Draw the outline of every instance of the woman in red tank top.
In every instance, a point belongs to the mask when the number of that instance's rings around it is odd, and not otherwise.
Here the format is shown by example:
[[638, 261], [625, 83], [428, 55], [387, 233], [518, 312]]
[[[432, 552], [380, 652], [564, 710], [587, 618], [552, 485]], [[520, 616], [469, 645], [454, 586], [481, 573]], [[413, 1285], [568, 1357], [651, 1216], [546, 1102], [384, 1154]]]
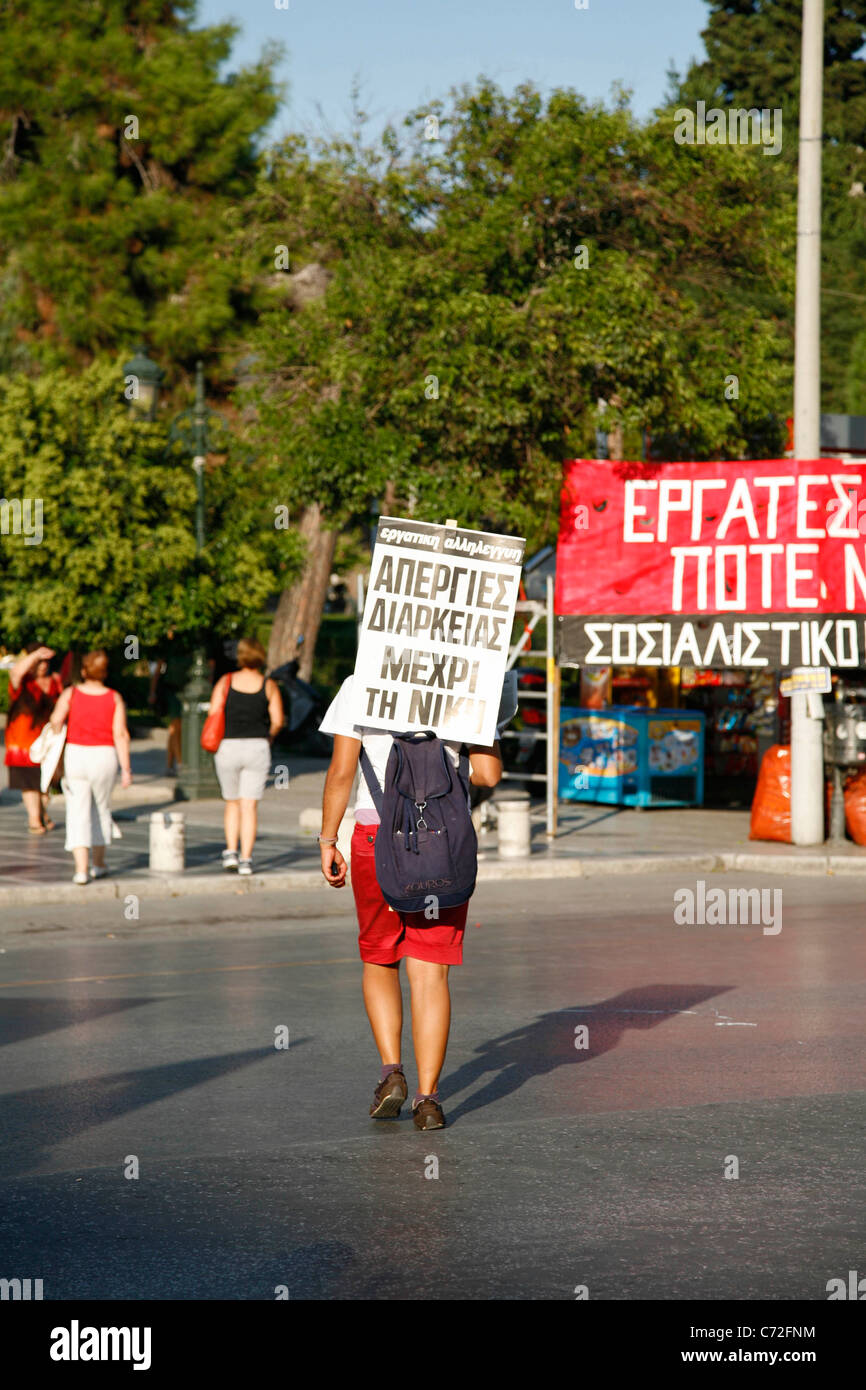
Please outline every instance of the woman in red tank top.
[[[66, 689], [58, 701], [51, 718], [51, 725], [58, 729], [67, 723], [63, 786], [66, 799], [66, 849], [73, 853], [75, 867], [74, 882], [82, 884], [105, 875], [105, 846], [111, 840], [112, 826], [109, 803], [119, 763], [124, 787], [131, 785], [130, 742], [124, 701], [119, 693], [105, 684], [108, 667], [108, 655], [102, 649], [85, 654], [81, 664], [82, 684]], [[91, 853], [93, 862], [88, 871], [88, 860]]]
[[[84, 691], [79, 688], [71, 688], [67, 727], [67, 746], [114, 746], [113, 728], [116, 702], [120, 697], [113, 689], [106, 687], [103, 693], [95, 689], [96, 682], [87, 682]], [[91, 691], [87, 686], [94, 687]]]

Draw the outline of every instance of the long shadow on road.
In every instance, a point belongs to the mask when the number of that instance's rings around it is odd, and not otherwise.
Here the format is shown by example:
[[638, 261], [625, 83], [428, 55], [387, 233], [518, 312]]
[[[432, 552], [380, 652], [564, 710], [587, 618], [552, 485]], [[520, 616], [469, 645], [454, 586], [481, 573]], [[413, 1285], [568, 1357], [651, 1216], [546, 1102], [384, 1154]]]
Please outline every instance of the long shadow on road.
[[48, 1033], [105, 1019], [114, 1013], [154, 1002], [150, 997], [106, 998], [100, 999], [84, 998], [29, 998], [17, 999], [6, 997], [0, 999], [0, 1047], [37, 1037]]
[[[443, 1101], [493, 1073], [486, 1085], [448, 1112], [449, 1123], [510, 1095], [535, 1077], [546, 1075], [560, 1066], [589, 1062], [616, 1047], [626, 1031], [653, 1028], [700, 1003], [735, 987], [731, 985], [671, 985], [655, 984], [632, 989], [593, 1005], [567, 1008], [540, 1015], [536, 1020], [482, 1044], [476, 1051], [479, 1055], [465, 1063], [440, 1084]], [[577, 1047], [575, 1027], [586, 1024], [588, 1035], [586, 1047]]]
[[[2, 1096], [3, 1143], [0, 1161], [0, 1179], [32, 1171], [53, 1148], [95, 1126], [118, 1119], [142, 1107], [173, 1097], [179, 1093], [225, 1077], [235, 1071], [276, 1055], [273, 1046], [86, 1078], [82, 1080], [22, 1091]], [[292, 1049], [304, 1044], [309, 1038], [292, 1039]]]

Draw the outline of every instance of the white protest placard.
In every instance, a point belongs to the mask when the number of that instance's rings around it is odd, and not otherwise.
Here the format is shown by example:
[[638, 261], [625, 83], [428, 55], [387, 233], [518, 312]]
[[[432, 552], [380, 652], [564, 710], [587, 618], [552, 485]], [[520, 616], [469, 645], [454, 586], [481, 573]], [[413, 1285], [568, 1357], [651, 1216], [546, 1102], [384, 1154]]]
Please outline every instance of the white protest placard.
[[524, 539], [385, 516], [378, 525], [353, 682], [354, 719], [359, 725], [399, 732], [430, 730], [443, 739], [489, 746], [495, 741], [496, 724], [526, 543]]

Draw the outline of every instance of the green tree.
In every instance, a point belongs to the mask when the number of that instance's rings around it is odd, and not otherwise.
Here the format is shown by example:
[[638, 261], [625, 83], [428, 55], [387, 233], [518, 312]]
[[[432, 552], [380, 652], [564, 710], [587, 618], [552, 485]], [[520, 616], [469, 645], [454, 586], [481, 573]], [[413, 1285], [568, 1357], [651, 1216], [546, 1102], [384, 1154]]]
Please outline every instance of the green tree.
[[272, 71], [281, 49], [270, 45], [256, 65], [225, 77], [218, 76], [238, 27], [229, 23], [194, 30], [195, 0], [92, 0], [58, 8], [51, 0], [2, 0], [0, 14], [0, 370], [38, 370], [41, 366], [86, 364], [96, 352], [126, 351], [144, 334], [163, 363], [190, 364], [198, 356], [212, 357], [253, 316], [258, 264], [232, 265], [225, 251], [233, 209], [254, 187], [258, 141], [280, 102]]
[[[792, 290], [793, 217], [784, 175], [755, 149], [679, 147], [670, 114], [643, 127], [621, 101], [613, 110], [588, 105], [572, 92], [557, 92], [546, 102], [529, 86], [507, 97], [489, 82], [459, 94], [447, 115], [441, 106], [408, 117], [405, 144], [389, 129], [379, 150], [349, 140], [314, 150], [297, 138], [274, 151], [248, 221], [274, 235], [278, 226], [300, 262], [315, 262], [328, 277], [326, 292], [298, 314], [285, 304], [264, 312], [254, 338], [268, 386], [259, 393], [260, 431], [284, 458], [296, 499], [319, 504], [325, 524], [340, 528], [364, 510], [371, 494], [429, 520], [454, 515], [464, 523], [526, 534], [532, 547], [556, 534], [561, 461], [578, 453], [594, 453], [600, 398], [610, 402], [606, 420], [622, 427], [629, 455], [639, 451], [644, 428], [667, 457], [768, 456], [783, 448], [781, 421], [789, 404], [791, 347], [786, 318]], [[426, 116], [439, 119], [440, 141], [424, 139]], [[725, 394], [729, 377], [738, 377], [737, 393]]]
[[169, 447], [164, 426], [133, 422], [119, 394], [120, 366], [99, 359], [76, 378], [61, 370], [47, 371], [35, 380], [21, 374], [0, 379], [0, 629], [8, 646], [37, 636], [57, 647], [115, 646], [132, 633], [144, 648], [159, 644], [171, 629], [182, 638], [205, 632], [235, 635], [260, 614], [268, 598], [299, 569], [301, 558], [297, 536], [282, 528], [273, 475], [241, 458], [210, 459], [206, 477], [206, 542], [200, 561], [195, 557], [195, 483], [189, 457]]
[[[866, 62], [857, 56], [866, 41], [866, 0], [825, 0], [822, 288], [822, 400], [825, 411], [866, 413], [866, 382], [861, 369], [866, 349], [866, 330], [863, 326], [866, 289]], [[711, 105], [782, 110], [784, 138], [780, 163], [786, 172], [790, 202], [796, 202], [802, 0], [708, 0], [710, 12], [703, 35], [707, 57], [691, 66], [683, 79], [672, 73], [671, 105], [693, 105], [699, 98]]]

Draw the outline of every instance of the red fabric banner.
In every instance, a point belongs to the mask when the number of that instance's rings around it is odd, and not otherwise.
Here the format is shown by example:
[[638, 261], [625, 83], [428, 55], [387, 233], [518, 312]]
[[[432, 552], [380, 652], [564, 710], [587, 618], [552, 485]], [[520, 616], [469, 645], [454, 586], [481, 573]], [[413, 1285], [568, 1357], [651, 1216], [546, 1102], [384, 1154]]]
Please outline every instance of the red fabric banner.
[[648, 463], [572, 460], [564, 465], [556, 580], [556, 612], [561, 615], [866, 614], [866, 464], [823, 459], [805, 462], [791, 460], [697, 463]]

